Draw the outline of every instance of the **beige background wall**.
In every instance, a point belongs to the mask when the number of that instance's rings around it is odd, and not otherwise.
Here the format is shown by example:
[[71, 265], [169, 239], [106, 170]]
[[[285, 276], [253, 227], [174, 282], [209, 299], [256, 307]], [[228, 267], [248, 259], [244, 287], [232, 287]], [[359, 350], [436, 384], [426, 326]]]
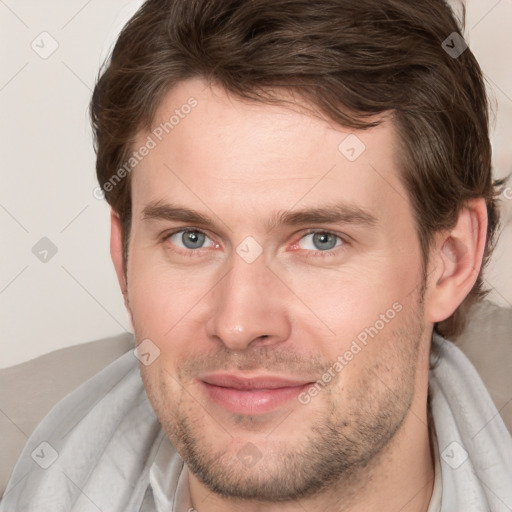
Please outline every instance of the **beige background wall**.
[[[95, 197], [94, 157], [87, 115], [88, 102], [101, 59], [119, 25], [139, 3], [125, 0], [0, 0], [0, 140], [1, 170], [0, 209], [1, 250], [0, 267], [0, 368], [13, 365], [57, 349], [115, 334], [130, 329], [108, 253], [108, 207]], [[496, 127], [493, 133], [496, 176], [512, 172], [512, 35], [509, 28], [512, 17], [512, 0], [469, 0], [466, 40], [481, 62], [498, 105]], [[503, 201], [505, 230], [486, 278], [493, 290], [489, 298], [502, 305], [512, 305], [512, 182]]]

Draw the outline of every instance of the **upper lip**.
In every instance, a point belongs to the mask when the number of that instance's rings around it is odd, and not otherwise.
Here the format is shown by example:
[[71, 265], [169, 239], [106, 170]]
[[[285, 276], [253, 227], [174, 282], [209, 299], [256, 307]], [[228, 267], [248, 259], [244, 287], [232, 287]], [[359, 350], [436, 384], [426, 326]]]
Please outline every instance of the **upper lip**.
[[230, 388], [240, 390], [263, 389], [275, 389], [287, 387], [298, 387], [310, 383], [310, 380], [287, 378], [288, 377], [265, 375], [259, 375], [247, 377], [233, 374], [218, 373], [201, 376], [199, 380], [215, 386]]

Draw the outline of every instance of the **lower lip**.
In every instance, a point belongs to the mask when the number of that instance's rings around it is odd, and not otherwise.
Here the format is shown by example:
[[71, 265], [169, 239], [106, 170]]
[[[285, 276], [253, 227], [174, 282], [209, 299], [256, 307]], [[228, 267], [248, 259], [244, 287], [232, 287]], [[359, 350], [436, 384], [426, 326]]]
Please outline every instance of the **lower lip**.
[[308, 383], [301, 386], [283, 387], [274, 389], [242, 390], [217, 386], [201, 381], [199, 381], [212, 401], [229, 411], [234, 413], [251, 415], [258, 414], [263, 414], [273, 410], [295, 398], [311, 384]]

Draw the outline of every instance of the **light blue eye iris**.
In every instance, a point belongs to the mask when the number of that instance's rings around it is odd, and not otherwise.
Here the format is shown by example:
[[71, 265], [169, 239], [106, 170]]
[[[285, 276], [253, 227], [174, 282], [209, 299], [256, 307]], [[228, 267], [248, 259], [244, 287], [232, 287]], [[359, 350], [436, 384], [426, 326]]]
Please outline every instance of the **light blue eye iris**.
[[323, 232], [319, 232], [317, 233], [313, 233], [305, 236], [312, 236], [312, 241], [316, 249], [323, 251], [332, 249], [336, 246], [338, 237], [334, 234]]
[[201, 248], [204, 243], [206, 238], [205, 234], [200, 232], [194, 231], [184, 231], [181, 236], [181, 240], [184, 246], [189, 249], [194, 249]]

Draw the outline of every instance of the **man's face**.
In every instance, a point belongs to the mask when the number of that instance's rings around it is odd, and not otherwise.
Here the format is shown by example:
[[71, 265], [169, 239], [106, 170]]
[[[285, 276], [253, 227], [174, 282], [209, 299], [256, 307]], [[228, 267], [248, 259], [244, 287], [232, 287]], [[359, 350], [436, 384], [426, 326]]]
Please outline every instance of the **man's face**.
[[[215, 491], [234, 496], [274, 501], [311, 495], [332, 482], [355, 477], [360, 469], [378, 460], [399, 430], [420, 428], [426, 393], [426, 332], [420, 298], [422, 275], [420, 248], [407, 195], [398, 178], [394, 129], [389, 121], [367, 131], [342, 130], [319, 119], [283, 107], [245, 103], [192, 79], [170, 90], [158, 109], [155, 128], [180, 110], [169, 131], [140, 134], [134, 149], [147, 144], [149, 134], [156, 144], [132, 172], [133, 212], [127, 274], [129, 304], [137, 340], [156, 345], [161, 353], [150, 365], [140, 364], [147, 395], [171, 441], [199, 479]], [[316, 209], [341, 215], [332, 219], [299, 211]], [[185, 209], [196, 212], [211, 223], [185, 216]], [[198, 102], [193, 108], [181, 108], [191, 96]]]

